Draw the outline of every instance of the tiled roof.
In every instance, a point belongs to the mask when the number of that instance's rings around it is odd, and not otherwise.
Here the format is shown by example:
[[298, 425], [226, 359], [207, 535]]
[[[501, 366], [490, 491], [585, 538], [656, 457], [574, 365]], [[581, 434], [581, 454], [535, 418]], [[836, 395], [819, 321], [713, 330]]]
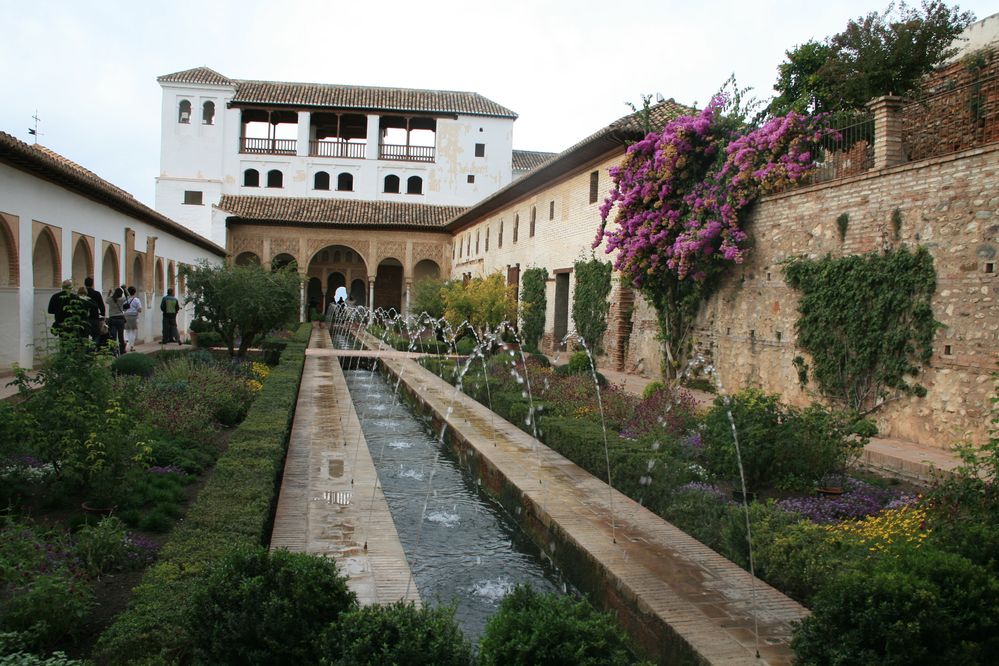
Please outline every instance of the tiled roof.
[[130, 194], [69, 159], [43, 146], [27, 144], [4, 132], [0, 132], [0, 161], [20, 170], [97, 201], [138, 220], [146, 222], [177, 237], [195, 244], [219, 256], [226, 256], [225, 249], [184, 227], [141, 203]]
[[518, 150], [512, 150], [512, 166], [514, 171], [524, 171], [531, 170], [542, 164], [557, 155], [557, 153], [549, 152]]
[[[448, 230], [455, 232], [516, 201], [520, 198], [545, 187], [555, 179], [570, 173], [581, 166], [615, 149], [621, 149], [629, 143], [643, 138], [646, 134], [645, 123], [640, 111], [618, 119], [565, 150], [544, 161], [522, 177], [455, 216], [447, 225]], [[649, 110], [649, 120], [653, 130], [660, 130], [670, 121], [682, 115], [692, 113], [692, 109], [679, 104], [672, 99], [653, 105]]]
[[204, 66], [169, 74], [158, 77], [156, 81], [163, 82], [169, 82], [190, 83], [214, 85], [233, 85], [233, 81], [213, 70]]
[[159, 82], [193, 83], [235, 86], [236, 91], [232, 104], [263, 104], [382, 111], [439, 113], [517, 118], [516, 113], [474, 92], [390, 88], [327, 84], [230, 79], [205, 66], [157, 77]]
[[440, 206], [414, 203], [334, 199], [330, 198], [304, 198], [234, 195], [223, 195], [217, 207], [242, 221], [260, 221], [357, 227], [394, 228], [414, 228], [443, 231], [444, 224], [450, 219], [464, 211], [465, 207], [451, 206]]

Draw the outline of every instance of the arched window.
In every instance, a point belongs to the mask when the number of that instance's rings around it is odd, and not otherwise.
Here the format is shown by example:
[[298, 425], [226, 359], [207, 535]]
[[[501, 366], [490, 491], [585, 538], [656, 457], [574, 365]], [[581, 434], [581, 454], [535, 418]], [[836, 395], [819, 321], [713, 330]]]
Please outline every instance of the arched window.
[[268, 170], [267, 179], [267, 188], [283, 188], [283, 173], [279, 170]]
[[314, 190], [330, 190], [330, 174], [324, 171], [315, 172], [314, 179]]
[[418, 176], [412, 176], [407, 179], [407, 194], [422, 194], [422, 179]]
[[189, 124], [191, 115], [192, 108], [191, 101], [184, 99], [179, 104], [179, 111], [178, 122], [184, 124]]
[[244, 187], [259, 187], [260, 181], [260, 173], [255, 169], [248, 169], [244, 171], [243, 184]]
[[513, 243], [517, 243], [519, 234], [519, 214], [516, 214], [513, 226], [512, 239]]
[[337, 191], [353, 191], [353, 175], [345, 172], [339, 174], [337, 178]]
[[536, 210], [536, 206], [532, 206], [531, 211], [530, 224], [530, 228], [529, 233], [530, 237], [534, 237], [535, 233], [537, 212]]
[[215, 107], [214, 101], [206, 101], [203, 105], [203, 114], [202, 123], [205, 125], [214, 125]]
[[398, 176], [394, 175], [387, 175], [384, 180], [384, 193], [400, 193], [400, 180]]

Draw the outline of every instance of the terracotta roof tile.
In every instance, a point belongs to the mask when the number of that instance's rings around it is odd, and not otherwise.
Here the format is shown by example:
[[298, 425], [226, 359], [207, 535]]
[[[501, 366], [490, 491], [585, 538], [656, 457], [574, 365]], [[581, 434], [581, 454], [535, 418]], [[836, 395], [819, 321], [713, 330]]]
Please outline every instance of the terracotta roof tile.
[[219, 256], [225, 256], [225, 249], [139, 202], [130, 194], [69, 159], [41, 145], [29, 145], [4, 132], [0, 132], [0, 161], [18, 169], [104, 204], [111, 208], [200, 246]]
[[464, 207], [381, 201], [234, 195], [223, 195], [217, 207], [242, 221], [260, 221], [343, 226], [414, 228], [443, 231], [444, 224], [453, 217], [464, 211]]
[[169, 82], [190, 83], [214, 85], [223, 85], [228, 86], [233, 85], [233, 81], [213, 70], [207, 67], [200, 67], [164, 75], [157, 78], [158, 82]]
[[549, 152], [518, 150], [512, 150], [512, 166], [515, 171], [531, 170], [542, 164], [557, 155], [557, 153]]

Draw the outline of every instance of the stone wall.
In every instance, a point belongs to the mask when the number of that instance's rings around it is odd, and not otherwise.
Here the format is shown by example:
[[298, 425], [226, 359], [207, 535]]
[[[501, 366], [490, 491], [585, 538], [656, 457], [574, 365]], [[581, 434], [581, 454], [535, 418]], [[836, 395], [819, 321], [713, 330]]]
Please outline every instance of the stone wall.
[[[763, 199], [756, 206], [747, 222], [754, 248], [704, 307], [698, 322], [697, 348], [711, 357], [727, 390], [753, 385], [782, 394], [790, 401], [802, 405], [816, 398], [813, 384], [802, 390], [791, 360], [801, 352], [795, 346], [798, 294], [785, 283], [780, 263], [790, 256], [803, 255], [814, 258], [877, 251], [891, 247], [924, 245], [933, 255], [939, 283], [932, 307], [942, 327], [937, 335], [931, 363], [919, 380], [929, 389], [926, 398], [902, 398], [875, 413], [882, 436], [944, 447], [967, 435], [978, 444], [985, 440], [999, 344], [999, 308], [997, 304], [999, 259], [999, 146], [991, 146], [880, 170]], [[656, 377], [661, 361], [654, 312], [639, 296], [635, 306], [625, 368]], [[841, 241], [836, 220], [843, 212], [850, 216], [845, 236]], [[902, 221], [897, 240], [891, 218], [897, 207]]]

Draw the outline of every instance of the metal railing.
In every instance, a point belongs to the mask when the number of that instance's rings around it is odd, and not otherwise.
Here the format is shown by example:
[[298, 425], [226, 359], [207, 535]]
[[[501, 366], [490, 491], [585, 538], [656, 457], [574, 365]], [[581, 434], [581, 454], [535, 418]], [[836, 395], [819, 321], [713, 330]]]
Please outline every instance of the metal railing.
[[874, 163], [874, 117], [870, 112], [861, 112], [839, 118], [835, 128], [835, 134], [822, 140], [822, 148], [816, 164], [816, 170], [810, 180], [811, 183], [820, 183], [863, 173], [872, 168]]
[[429, 146], [418, 146], [387, 144], [379, 144], [379, 159], [406, 161], [431, 162], [435, 162], [435, 147]]
[[366, 151], [367, 144], [354, 142], [334, 141], [318, 140], [320, 141], [310, 141], [310, 156], [358, 159], [364, 159]]
[[935, 91], [912, 101], [901, 109], [903, 150], [908, 161], [926, 159], [972, 148], [999, 140], [999, 76], [992, 76], [948, 89]]
[[246, 154], [266, 154], [289, 155], [295, 155], [297, 151], [297, 141], [293, 139], [281, 139], [259, 138], [240, 137], [240, 152]]

